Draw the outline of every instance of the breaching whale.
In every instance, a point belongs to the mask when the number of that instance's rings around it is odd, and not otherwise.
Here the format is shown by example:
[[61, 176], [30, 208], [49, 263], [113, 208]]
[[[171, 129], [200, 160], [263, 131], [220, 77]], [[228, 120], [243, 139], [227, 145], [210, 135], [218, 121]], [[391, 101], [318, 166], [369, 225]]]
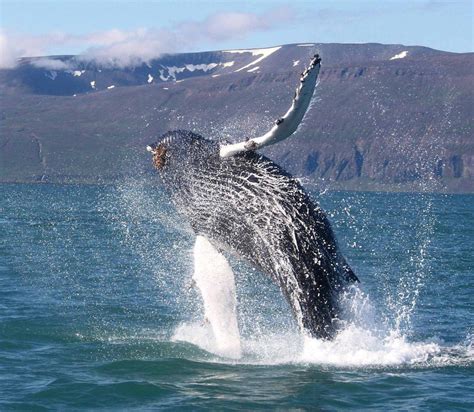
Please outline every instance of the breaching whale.
[[[278, 285], [286, 298], [303, 333], [317, 338], [330, 339], [335, 335], [340, 317], [339, 296], [346, 286], [358, 280], [339, 250], [331, 225], [321, 207], [312, 200], [298, 181], [270, 159], [256, 152], [257, 149], [284, 139], [294, 132], [302, 120], [311, 100], [320, 66], [320, 58], [316, 55], [302, 76], [290, 109], [265, 136], [230, 145], [222, 145], [190, 131], [180, 130], [168, 132], [147, 149], [153, 153], [153, 162], [175, 206], [189, 221], [197, 236], [195, 253], [206, 248], [213, 250], [216, 258], [226, 261], [222, 251], [232, 251], [272, 278]], [[230, 343], [239, 352], [238, 330], [235, 313], [235, 286], [231, 277], [224, 278], [228, 288], [222, 286], [218, 265], [208, 277], [202, 270], [195, 256], [195, 280], [202, 293], [206, 314], [212, 326], [217, 342], [224, 346]], [[223, 308], [214, 307], [221, 297]], [[226, 312], [224, 321], [217, 312]]]

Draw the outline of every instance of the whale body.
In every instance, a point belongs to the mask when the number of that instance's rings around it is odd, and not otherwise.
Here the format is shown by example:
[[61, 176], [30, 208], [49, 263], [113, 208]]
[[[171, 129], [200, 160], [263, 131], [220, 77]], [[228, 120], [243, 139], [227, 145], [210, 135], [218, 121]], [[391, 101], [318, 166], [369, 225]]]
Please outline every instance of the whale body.
[[158, 170], [164, 185], [178, 211], [188, 219], [197, 236], [206, 238], [219, 250], [235, 253], [272, 278], [277, 284], [290, 305], [299, 327], [306, 335], [329, 340], [335, 336], [341, 315], [339, 297], [345, 287], [358, 280], [339, 250], [331, 225], [321, 207], [312, 200], [298, 181], [274, 162], [255, 151], [242, 152], [229, 157], [221, 157], [219, 144], [189, 131], [178, 130], [169, 132], [162, 136], [157, 143], [150, 146], [155, 166]]

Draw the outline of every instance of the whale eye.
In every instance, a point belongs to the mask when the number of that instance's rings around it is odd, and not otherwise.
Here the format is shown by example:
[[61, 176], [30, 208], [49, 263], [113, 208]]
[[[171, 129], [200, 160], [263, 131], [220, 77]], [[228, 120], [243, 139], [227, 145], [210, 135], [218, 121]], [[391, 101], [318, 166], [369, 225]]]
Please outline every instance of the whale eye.
[[153, 162], [154, 166], [158, 169], [160, 169], [164, 166], [166, 162], [166, 158], [167, 150], [166, 146], [164, 143], [160, 143], [153, 151]]

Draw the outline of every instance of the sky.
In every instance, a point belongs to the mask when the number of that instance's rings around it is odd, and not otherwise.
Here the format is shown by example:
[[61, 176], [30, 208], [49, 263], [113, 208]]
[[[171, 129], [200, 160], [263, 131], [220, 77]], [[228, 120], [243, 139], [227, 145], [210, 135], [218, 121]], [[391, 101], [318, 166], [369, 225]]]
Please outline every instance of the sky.
[[473, 0], [398, 0], [294, 1], [264, 0], [255, 1], [139, 0], [0, 0], [0, 67], [13, 67], [19, 57], [59, 54], [79, 54], [84, 58], [121, 66], [127, 66], [147, 61], [166, 53], [245, 48], [260, 48], [283, 44], [313, 42], [364, 43], [373, 42], [391, 44], [420, 45], [451, 52], [473, 52]]

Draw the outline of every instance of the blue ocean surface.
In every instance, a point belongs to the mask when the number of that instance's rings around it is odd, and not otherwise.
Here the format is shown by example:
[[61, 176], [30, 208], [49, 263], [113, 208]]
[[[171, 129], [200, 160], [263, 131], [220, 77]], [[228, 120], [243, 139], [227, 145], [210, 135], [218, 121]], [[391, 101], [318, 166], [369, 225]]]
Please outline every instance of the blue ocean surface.
[[159, 187], [137, 179], [113, 186], [88, 186], [0, 184], [0, 410], [248, 410], [252, 409], [305, 410], [474, 410], [474, 196], [429, 194], [313, 192], [312, 196], [327, 211], [342, 249], [362, 283], [345, 297], [348, 322], [333, 342], [326, 342], [302, 337], [280, 292], [271, 280], [234, 256], [229, 256], [236, 276], [239, 319], [243, 350], [242, 359], [229, 359], [216, 354], [203, 314], [201, 298], [191, 283], [193, 234], [187, 223], [176, 213]]

